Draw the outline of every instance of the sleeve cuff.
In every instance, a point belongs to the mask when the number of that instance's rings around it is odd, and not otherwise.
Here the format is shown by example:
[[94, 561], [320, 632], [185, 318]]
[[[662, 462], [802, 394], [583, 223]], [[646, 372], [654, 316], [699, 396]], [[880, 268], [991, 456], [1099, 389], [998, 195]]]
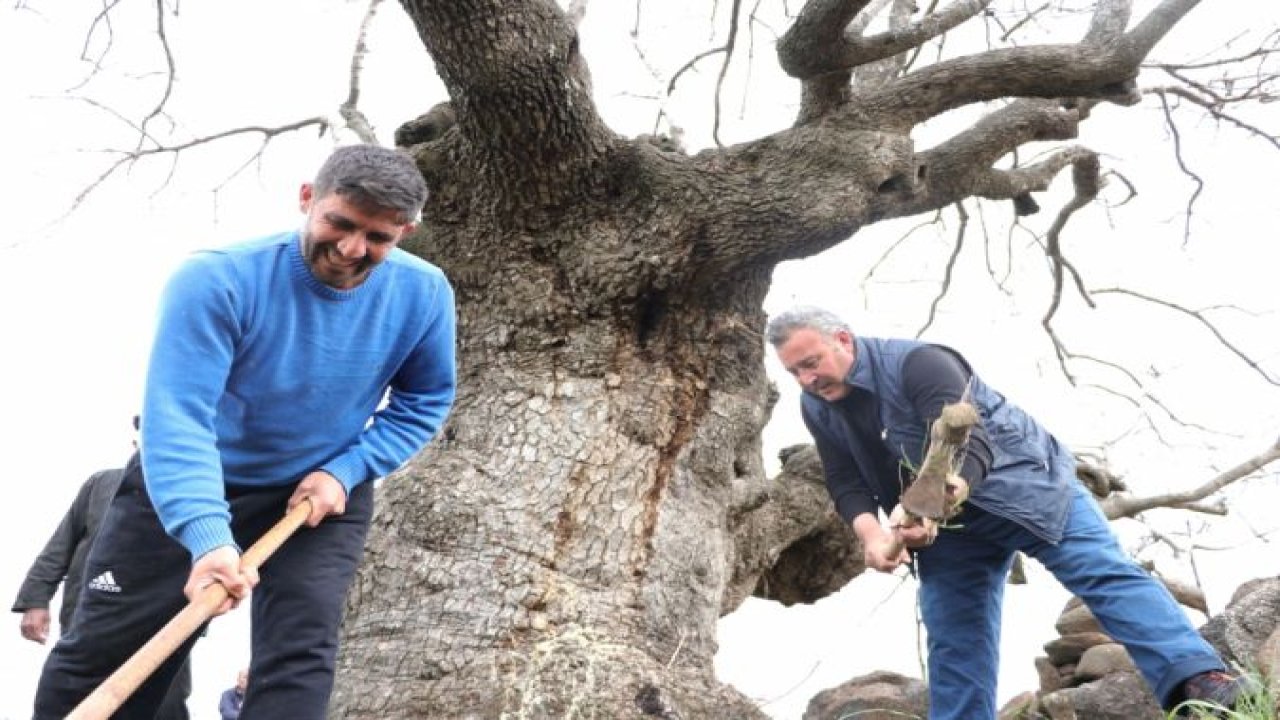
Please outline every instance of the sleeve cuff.
[[320, 469], [330, 474], [341, 483], [349, 496], [356, 486], [364, 482], [368, 473], [364, 463], [360, 460], [359, 456], [353, 453], [348, 453], [338, 457], [323, 465]]
[[235, 541], [228, 523], [225, 519], [217, 517], [201, 517], [193, 520], [182, 527], [178, 535], [178, 539], [188, 550], [191, 554], [193, 561], [219, 547], [228, 546], [239, 548]]

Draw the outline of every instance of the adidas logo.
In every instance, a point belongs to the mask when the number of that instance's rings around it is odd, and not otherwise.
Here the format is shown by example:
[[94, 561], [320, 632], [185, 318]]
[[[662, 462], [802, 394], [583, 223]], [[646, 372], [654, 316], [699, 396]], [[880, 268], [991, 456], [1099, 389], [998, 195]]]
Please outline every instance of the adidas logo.
[[90, 581], [88, 585], [89, 589], [113, 593], [119, 593], [123, 590], [115, 581], [112, 571], [106, 571]]

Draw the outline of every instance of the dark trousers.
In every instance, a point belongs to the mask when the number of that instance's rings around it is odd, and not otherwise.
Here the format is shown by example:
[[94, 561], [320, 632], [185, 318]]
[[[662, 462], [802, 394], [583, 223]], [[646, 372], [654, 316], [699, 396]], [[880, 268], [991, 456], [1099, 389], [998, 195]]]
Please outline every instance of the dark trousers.
[[[360, 559], [373, 506], [373, 487], [367, 482], [351, 492], [344, 515], [328, 518], [318, 528], [301, 528], [260, 569], [261, 580], [251, 595], [252, 645], [248, 687], [240, 719], [324, 718], [332, 687], [339, 628], [347, 590]], [[182, 591], [193, 563], [187, 550], [164, 532], [146, 494], [136, 455], [103, 523], [86, 564], [87, 587], [83, 590], [72, 630], [58, 641], [46, 660], [35, 698], [35, 720], [62, 719], [188, 603]], [[245, 549], [283, 516], [294, 486], [271, 488], [227, 487], [235, 539]], [[200, 633], [195, 634], [151, 675], [112, 717], [129, 720], [153, 720]]]
[[190, 716], [186, 702], [192, 690], [191, 662], [189, 656], [182, 664], [174, 680], [167, 690], [161, 704], [156, 713], [155, 720], [189, 720]]

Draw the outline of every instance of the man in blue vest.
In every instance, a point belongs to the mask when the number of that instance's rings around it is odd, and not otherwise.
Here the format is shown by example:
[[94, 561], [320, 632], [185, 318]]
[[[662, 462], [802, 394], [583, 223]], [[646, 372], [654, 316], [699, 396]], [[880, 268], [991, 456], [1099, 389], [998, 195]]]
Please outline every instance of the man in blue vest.
[[[996, 717], [996, 684], [1003, 584], [1017, 550], [1039, 561], [1069, 590], [1082, 598], [1107, 633], [1125, 647], [1164, 708], [1192, 699], [1225, 708], [1234, 706], [1241, 682], [1225, 672], [1222, 660], [1198, 634], [1168, 592], [1123, 552], [1091, 494], [1076, 480], [1074, 456], [1031, 417], [975, 375], [963, 357], [949, 348], [908, 340], [857, 337], [839, 317], [823, 309], [803, 307], [773, 317], [766, 333], [784, 367], [802, 384], [802, 415], [820, 454], [828, 490], [840, 515], [851, 524], [863, 546], [866, 566], [889, 573], [914, 555], [920, 578], [920, 606], [927, 633], [931, 719], [977, 720]], [[949, 494], [956, 515], [941, 532], [929, 521], [882, 526], [876, 511], [901, 520], [900, 495], [924, 457], [929, 427], [944, 405], [959, 401], [967, 391], [982, 420], [973, 430]]]

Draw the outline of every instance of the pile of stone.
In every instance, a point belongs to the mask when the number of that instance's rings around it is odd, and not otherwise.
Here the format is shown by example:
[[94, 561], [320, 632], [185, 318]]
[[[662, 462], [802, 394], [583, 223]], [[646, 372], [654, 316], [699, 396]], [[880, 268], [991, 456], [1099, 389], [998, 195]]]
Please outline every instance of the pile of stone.
[[[1125, 650], [1104, 633], [1092, 614], [1077, 598], [1069, 601], [1054, 626], [1059, 636], [1044, 645], [1045, 655], [1035, 660], [1040, 686], [1013, 699], [1000, 711], [999, 720], [1164, 720], [1165, 716]], [[1232, 668], [1249, 668], [1270, 687], [1272, 698], [1280, 698], [1280, 576], [1254, 580], [1238, 588], [1223, 612], [1213, 616], [1199, 631]], [[920, 680], [888, 672], [873, 672], [822, 692], [812, 698], [802, 720], [900, 720], [928, 717], [927, 687]], [[1203, 593], [1164, 581], [1180, 604], [1205, 613]]]
[[[1000, 711], [1000, 720], [1042, 719], [1055, 720], [1162, 720], [1165, 716], [1124, 648], [1104, 633], [1094, 617], [1078, 598], [1071, 598], [1054, 626], [1059, 636], [1044, 646], [1045, 654], [1035, 660], [1040, 689], [1015, 697]], [[1210, 619], [1200, 632], [1232, 668], [1249, 668], [1275, 690], [1280, 684], [1280, 578], [1264, 578], [1248, 583], [1237, 590], [1224, 612]], [[1203, 593], [1165, 580], [1165, 584], [1181, 604], [1207, 614]]]
[[1045, 655], [1035, 659], [1039, 683], [1038, 690], [1017, 696], [1001, 709], [1000, 720], [1013, 720], [1019, 718], [1049, 718], [1053, 720], [1073, 720], [1078, 717], [1136, 720], [1162, 718], [1160, 708], [1140, 677], [1125, 648], [1104, 632], [1091, 612], [1078, 598], [1071, 598], [1054, 625], [1059, 636], [1044, 645]]

